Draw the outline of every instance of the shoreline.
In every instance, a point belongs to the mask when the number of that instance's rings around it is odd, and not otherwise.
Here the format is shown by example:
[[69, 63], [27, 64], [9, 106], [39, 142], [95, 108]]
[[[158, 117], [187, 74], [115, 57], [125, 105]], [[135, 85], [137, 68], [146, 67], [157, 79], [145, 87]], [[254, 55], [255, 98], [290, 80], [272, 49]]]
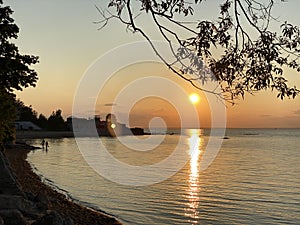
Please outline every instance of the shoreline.
[[10, 166], [9, 166], [8, 170], [11, 170], [17, 182], [17, 185], [26, 196], [31, 196], [34, 198], [32, 199], [41, 198], [47, 206], [47, 211], [55, 211], [60, 214], [64, 218], [69, 218], [77, 225], [103, 224], [104, 225], [121, 225], [121, 223], [115, 218], [103, 212], [100, 212], [95, 209], [91, 209], [87, 207], [81, 205], [76, 202], [68, 200], [64, 194], [58, 192], [52, 188], [48, 185], [42, 182], [41, 177], [35, 173], [33, 171], [31, 166], [26, 159], [28, 154], [31, 150], [30, 149], [31, 146], [21, 145], [15, 145], [4, 150], [4, 156], [8, 161]]
[[70, 138], [74, 137], [74, 135], [72, 131], [17, 131], [16, 134], [16, 139], [17, 141], [21, 141], [24, 139], [35, 139], [52, 138]]

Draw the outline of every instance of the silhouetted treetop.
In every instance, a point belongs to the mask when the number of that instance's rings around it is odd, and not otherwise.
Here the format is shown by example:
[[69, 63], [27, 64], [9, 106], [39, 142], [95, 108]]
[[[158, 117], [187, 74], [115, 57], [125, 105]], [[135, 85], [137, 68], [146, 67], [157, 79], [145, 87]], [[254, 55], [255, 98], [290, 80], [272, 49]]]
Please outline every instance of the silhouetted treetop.
[[13, 12], [9, 6], [2, 6], [3, 2], [4, 1], [0, 0], [0, 88], [11, 92], [15, 89], [16, 90], [21, 90], [29, 86], [35, 86], [38, 78], [36, 72], [29, 67], [38, 62], [38, 57], [30, 55], [23, 55], [19, 53], [19, 49], [15, 44], [11, 43], [11, 39], [15, 39], [18, 37], [19, 29], [11, 17], [12, 12]]
[[62, 131], [67, 129], [65, 122], [62, 116], [62, 110], [58, 109], [58, 110], [52, 112], [52, 113], [48, 119], [48, 130], [57, 131]]
[[[273, 0], [258, 1], [252, 0], [220, 0], [217, 17], [213, 19], [200, 18], [196, 11], [205, 7], [204, 3], [209, 1], [197, 0], [192, 1], [180, 0], [109, 0], [107, 9], [98, 8], [103, 19], [99, 21], [101, 28], [107, 25], [110, 20], [117, 19], [126, 25], [127, 29], [140, 34], [148, 41], [157, 55], [174, 73], [186, 80], [199, 89], [203, 90], [203, 84], [210, 80], [216, 80], [221, 88], [221, 93], [214, 92], [219, 96], [233, 102], [239, 96], [244, 97], [245, 92], [254, 93], [260, 90], [269, 89], [277, 91], [280, 98], [290, 97], [294, 98], [299, 94], [299, 90], [293, 86], [289, 86], [286, 76], [285, 68], [293, 69], [295, 73], [300, 72], [299, 60], [300, 46], [300, 32], [299, 27], [283, 21], [278, 33], [270, 28], [270, 23], [278, 20], [273, 18], [272, 11], [274, 4]], [[169, 45], [177, 62], [181, 63], [181, 68], [177, 69], [172, 62], [167, 61], [152, 41], [152, 33], [148, 31], [145, 24], [139, 20], [141, 16], [149, 24], [153, 24], [160, 35]], [[204, 90], [212, 93], [216, 90]], [[281, 5], [290, 3], [277, 3]]]

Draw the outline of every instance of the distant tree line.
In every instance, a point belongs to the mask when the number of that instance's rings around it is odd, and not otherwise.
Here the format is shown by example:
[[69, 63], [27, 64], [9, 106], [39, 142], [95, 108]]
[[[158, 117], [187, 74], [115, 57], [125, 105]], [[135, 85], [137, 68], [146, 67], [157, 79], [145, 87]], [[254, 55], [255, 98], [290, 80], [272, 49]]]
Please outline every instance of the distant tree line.
[[26, 106], [22, 101], [18, 100], [16, 102], [16, 110], [17, 108], [16, 116], [16, 120], [21, 121], [30, 121], [37, 125], [44, 130], [53, 131], [63, 131], [68, 130], [68, 129], [67, 125], [62, 116], [62, 111], [61, 109], [57, 109], [57, 110], [52, 112], [52, 113], [48, 118], [44, 115], [43, 114], [39, 114], [30, 106]]

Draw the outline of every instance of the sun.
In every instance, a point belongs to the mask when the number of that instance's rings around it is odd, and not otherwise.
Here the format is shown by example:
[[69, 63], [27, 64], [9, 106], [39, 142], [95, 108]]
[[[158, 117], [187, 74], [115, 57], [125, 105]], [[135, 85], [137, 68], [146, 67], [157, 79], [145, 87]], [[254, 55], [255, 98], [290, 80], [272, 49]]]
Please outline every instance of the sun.
[[192, 104], [197, 104], [200, 100], [200, 98], [198, 94], [194, 93], [193, 93], [189, 95], [189, 99]]

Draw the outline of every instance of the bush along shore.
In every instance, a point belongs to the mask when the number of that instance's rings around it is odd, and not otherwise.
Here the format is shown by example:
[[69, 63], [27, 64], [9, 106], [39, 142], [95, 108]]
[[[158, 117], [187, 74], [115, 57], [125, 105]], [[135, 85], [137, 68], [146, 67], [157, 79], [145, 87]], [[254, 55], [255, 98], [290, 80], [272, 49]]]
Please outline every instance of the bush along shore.
[[95, 225], [99, 224], [108, 225], [120, 225], [121, 223], [111, 216], [99, 212], [82, 206], [76, 203], [70, 201], [62, 194], [57, 192], [42, 182], [39, 176], [33, 172], [30, 165], [26, 160], [27, 154], [34, 147], [23, 144], [16, 144], [0, 150], [0, 225]]

